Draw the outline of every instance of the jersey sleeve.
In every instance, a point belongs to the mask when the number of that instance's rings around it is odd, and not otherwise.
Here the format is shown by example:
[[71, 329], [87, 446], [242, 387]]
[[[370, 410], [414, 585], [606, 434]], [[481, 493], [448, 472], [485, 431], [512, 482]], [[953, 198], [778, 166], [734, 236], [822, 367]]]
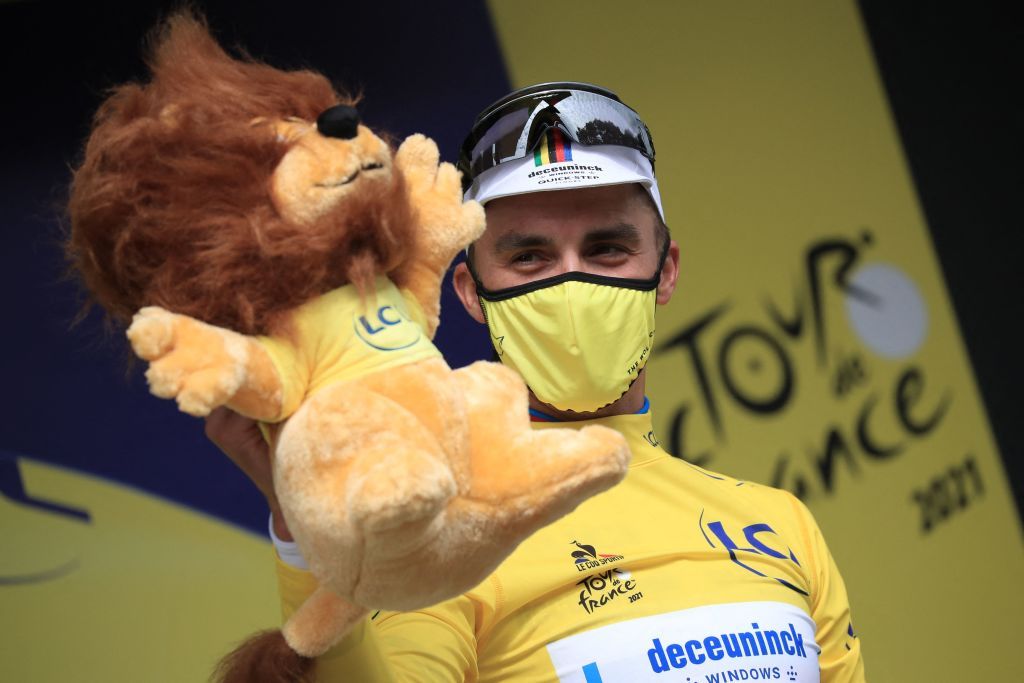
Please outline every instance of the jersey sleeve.
[[[475, 630], [475, 608], [469, 597], [460, 597], [420, 611], [380, 613], [363, 621], [336, 646], [319, 658], [317, 666], [317, 683], [334, 683], [344, 681], [375, 681], [399, 683], [418, 681], [471, 681], [476, 679], [477, 669]], [[317, 587], [316, 579], [308, 572], [289, 566], [278, 558], [277, 567], [283, 619], [287, 619]]]
[[808, 570], [811, 574], [811, 615], [816, 625], [816, 639], [821, 649], [819, 660], [822, 683], [861, 683], [865, 681], [864, 667], [859, 638], [854, 631], [848, 597], [844, 581], [830, 552], [821, 531], [808, 508], [790, 494], [791, 499], [801, 523], [810, 561]]
[[261, 336], [256, 339], [267, 352], [281, 380], [282, 390], [281, 410], [275, 418], [266, 422], [278, 422], [285, 419], [297, 410], [305, 394], [310, 378], [313, 362], [305, 347], [308, 343], [296, 343], [288, 339], [276, 337]]

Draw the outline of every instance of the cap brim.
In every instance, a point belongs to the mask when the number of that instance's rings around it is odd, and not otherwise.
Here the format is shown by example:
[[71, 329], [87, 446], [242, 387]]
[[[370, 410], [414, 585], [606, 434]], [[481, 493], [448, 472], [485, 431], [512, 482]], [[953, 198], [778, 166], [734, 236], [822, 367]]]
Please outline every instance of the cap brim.
[[651, 196], [663, 221], [664, 215], [660, 194], [650, 161], [635, 149], [615, 145], [583, 146], [574, 144], [565, 155], [571, 157], [561, 161], [547, 162], [534, 155], [502, 163], [485, 171], [476, 178], [465, 194], [466, 200], [475, 200], [483, 204], [498, 198], [538, 192], [635, 183], [641, 184]]

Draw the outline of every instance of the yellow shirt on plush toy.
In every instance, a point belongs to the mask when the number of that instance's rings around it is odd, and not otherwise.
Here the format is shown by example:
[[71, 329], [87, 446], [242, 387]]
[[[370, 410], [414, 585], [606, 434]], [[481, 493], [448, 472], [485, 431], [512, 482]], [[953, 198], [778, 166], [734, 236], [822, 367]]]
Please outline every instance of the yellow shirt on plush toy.
[[280, 376], [284, 394], [281, 413], [272, 422], [282, 420], [294, 413], [305, 397], [334, 382], [349, 380], [377, 371], [441, 355], [424, 331], [425, 322], [422, 310], [413, 296], [399, 290], [387, 277], [377, 277], [375, 290], [362, 297], [354, 286], [346, 285], [314, 299], [297, 309], [293, 318], [295, 329], [291, 339], [280, 337], [260, 337], [259, 341], [267, 350]]

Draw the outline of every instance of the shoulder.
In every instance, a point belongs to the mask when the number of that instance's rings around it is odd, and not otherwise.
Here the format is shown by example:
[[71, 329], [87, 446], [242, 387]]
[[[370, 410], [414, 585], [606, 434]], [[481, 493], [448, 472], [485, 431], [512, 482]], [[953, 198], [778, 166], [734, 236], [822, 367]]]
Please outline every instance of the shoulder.
[[666, 460], [666, 465], [681, 471], [691, 485], [698, 485], [702, 493], [717, 499], [732, 500], [737, 507], [767, 511], [796, 519], [803, 519], [811, 516], [810, 512], [798, 498], [788, 491], [767, 485], [733, 477], [726, 474], [703, 468], [681, 459], [669, 456]]
[[728, 548], [763, 554], [780, 559], [790, 559], [800, 564], [795, 558], [820, 555], [823, 543], [820, 530], [812, 514], [805, 504], [789, 491], [754, 482], [739, 479], [672, 458], [675, 468], [685, 470], [683, 485], [692, 491], [697, 501], [699, 519], [698, 523], [705, 538], [712, 546], [723, 545]]

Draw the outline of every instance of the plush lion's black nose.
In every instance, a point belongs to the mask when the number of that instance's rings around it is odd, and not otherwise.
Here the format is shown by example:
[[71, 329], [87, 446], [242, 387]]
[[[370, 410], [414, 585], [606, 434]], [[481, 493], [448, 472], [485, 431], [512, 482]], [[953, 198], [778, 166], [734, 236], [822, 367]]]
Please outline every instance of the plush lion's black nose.
[[344, 139], [356, 138], [359, 121], [359, 115], [355, 108], [345, 105], [336, 105], [325, 110], [317, 117], [317, 129], [320, 134], [330, 137]]

